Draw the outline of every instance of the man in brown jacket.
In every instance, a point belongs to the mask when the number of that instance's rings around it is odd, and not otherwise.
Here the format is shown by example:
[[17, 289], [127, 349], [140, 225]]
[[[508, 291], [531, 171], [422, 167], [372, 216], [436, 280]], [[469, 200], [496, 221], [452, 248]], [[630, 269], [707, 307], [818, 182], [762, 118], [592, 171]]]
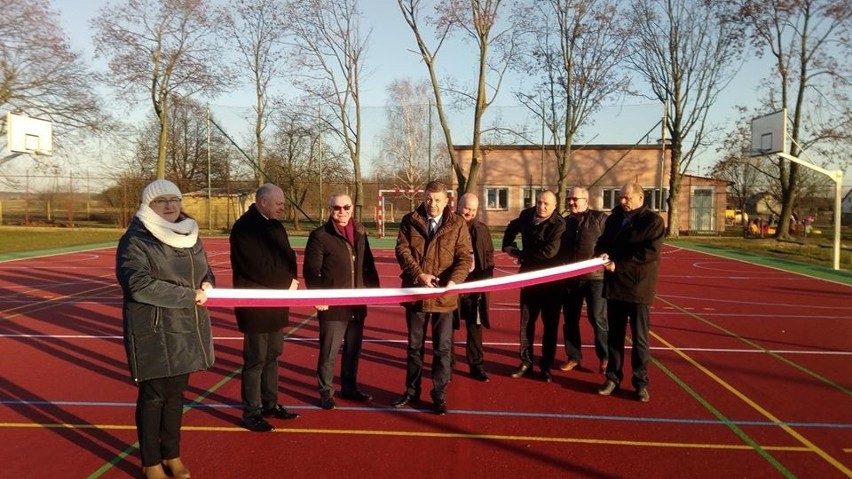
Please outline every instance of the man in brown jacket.
[[[401, 268], [402, 287], [450, 287], [465, 280], [471, 267], [471, 240], [465, 221], [448, 207], [447, 187], [440, 181], [431, 181], [425, 186], [422, 204], [414, 211], [404, 216], [401, 222], [395, 252]], [[420, 400], [424, 352], [427, 328], [431, 322], [433, 350], [432, 375], [433, 388], [431, 392], [434, 412], [439, 415], [447, 414], [446, 389], [450, 379], [453, 335], [453, 312], [457, 307], [458, 295], [445, 295], [437, 298], [404, 303], [408, 332], [406, 390], [393, 404], [394, 408], [416, 403]]]

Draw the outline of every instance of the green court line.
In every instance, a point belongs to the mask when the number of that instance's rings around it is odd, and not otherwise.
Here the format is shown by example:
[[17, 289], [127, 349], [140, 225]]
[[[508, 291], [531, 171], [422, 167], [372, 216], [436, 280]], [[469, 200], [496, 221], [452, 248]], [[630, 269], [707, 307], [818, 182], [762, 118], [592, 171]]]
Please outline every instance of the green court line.
[[[846, 475], [852, 477], [849, 469], [832, 456], [821, 449], [791, 427], [786, 425], [767, 410], [719, 377], [683, 351], [667, 341], [658, 334], [652, 332], [652, 335], [672, 351], [683, 358], [688, 362], [775, 424], [814, 453]], [[657, 297], [662, 301], [682, 312], [741, 341], [782, 361], [831, 385], [834, 383], [764, 348], [697, 315], [686, 310], [675, 304]], [[674, 381], [706, 407], [713, 407], [698, 395], [657, 360], [652, 357], [652, 362], [667, 374]], [[761, 448], [743, 432], [743, 439], [759, 448], [758, 453], [779, 469], [779, 472], [789, 471], [767, 452]], [[735, 433], [740, 436], [739, 427], [721, 416], [717, 416], [732, 428]], [[846, 389], [836, 385], [840, 390], [849, 393]], [[715, 415], [715, 409], [708, 409]]]
[[[185, 405], [183, 409], [183, 415], [192, 409], [193, 405], [202, 403], [208, 397], [222, 387], [229, 381], [240, 374], [242, 368], [238, 368], [224, 376], [221, 380], [209, 388], [197, 397], [191, 401], [189, 405]], [[88, 479], [97, 479], [114, 467], [128, 456], [139, 448], [138, 440], [119, 453], [111, 460], [105, 463], [98, 469], [88, 476]], [[285, 339], [291, 336], [297, 331], [307, 324], [311, 320], [315, 318], [315, 314], [306, 318], [284, 335]], [[131, 429], [135, 429], [134, 425]]]
[[720, 245], [711, 245], [678, 240], [679, 241], [667, 243], [671, 247], [679, 247], [689, 250], [693, 250], [707, 254], [764, 266], [780, 270], [831, 281], [852, 286], [852, 272], [845, 270], [836, 270], [826, 267], [801, 263], [785, 259], [766, 256], [755, 253], [724, 248]]

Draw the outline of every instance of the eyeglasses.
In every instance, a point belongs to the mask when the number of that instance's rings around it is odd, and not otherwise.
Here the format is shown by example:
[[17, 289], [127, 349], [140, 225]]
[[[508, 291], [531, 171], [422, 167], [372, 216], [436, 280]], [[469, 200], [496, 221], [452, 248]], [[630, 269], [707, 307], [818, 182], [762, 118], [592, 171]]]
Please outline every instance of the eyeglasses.
[[164, 206], [170, 203], [176, 205], [180, 205], [183, 199], [179, 198], [158, 198], [154, 200], [153, 199], [151, 203], [159, 206]]
[[352, 206], [350, 205], [333, 205], [332, 208], [335, 211], [348, 211], [350, 210]]
[[568, 201], [572, 201], [576, 202], [580, 200], [586, 200], [589, 198], [585, 197], [571, 197], [567, 198]]

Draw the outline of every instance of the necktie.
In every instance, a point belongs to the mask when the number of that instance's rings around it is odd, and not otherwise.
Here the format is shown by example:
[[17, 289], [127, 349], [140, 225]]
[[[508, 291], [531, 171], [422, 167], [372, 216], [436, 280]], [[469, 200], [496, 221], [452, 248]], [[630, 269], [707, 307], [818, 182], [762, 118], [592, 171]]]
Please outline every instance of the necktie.
[[429, 237], [431, 238], [435, 233], [437, 229], [437, 222], [434, 218], [430, 218], [429, 221]]

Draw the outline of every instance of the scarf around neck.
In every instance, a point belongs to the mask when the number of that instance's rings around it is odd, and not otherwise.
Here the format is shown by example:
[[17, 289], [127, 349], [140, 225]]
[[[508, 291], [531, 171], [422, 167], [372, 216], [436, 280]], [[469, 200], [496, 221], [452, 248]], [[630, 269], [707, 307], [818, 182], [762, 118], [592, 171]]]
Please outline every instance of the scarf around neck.
[[136, 214], [143, 224], [157, 239], [170, 246], [178, 248], [188, 248], [194, 246], [198, 237], [198, 224], [193, 218], [186, 217], [174, 223], [168, 221], [163, 218], [147, 205], [141, 204]]

